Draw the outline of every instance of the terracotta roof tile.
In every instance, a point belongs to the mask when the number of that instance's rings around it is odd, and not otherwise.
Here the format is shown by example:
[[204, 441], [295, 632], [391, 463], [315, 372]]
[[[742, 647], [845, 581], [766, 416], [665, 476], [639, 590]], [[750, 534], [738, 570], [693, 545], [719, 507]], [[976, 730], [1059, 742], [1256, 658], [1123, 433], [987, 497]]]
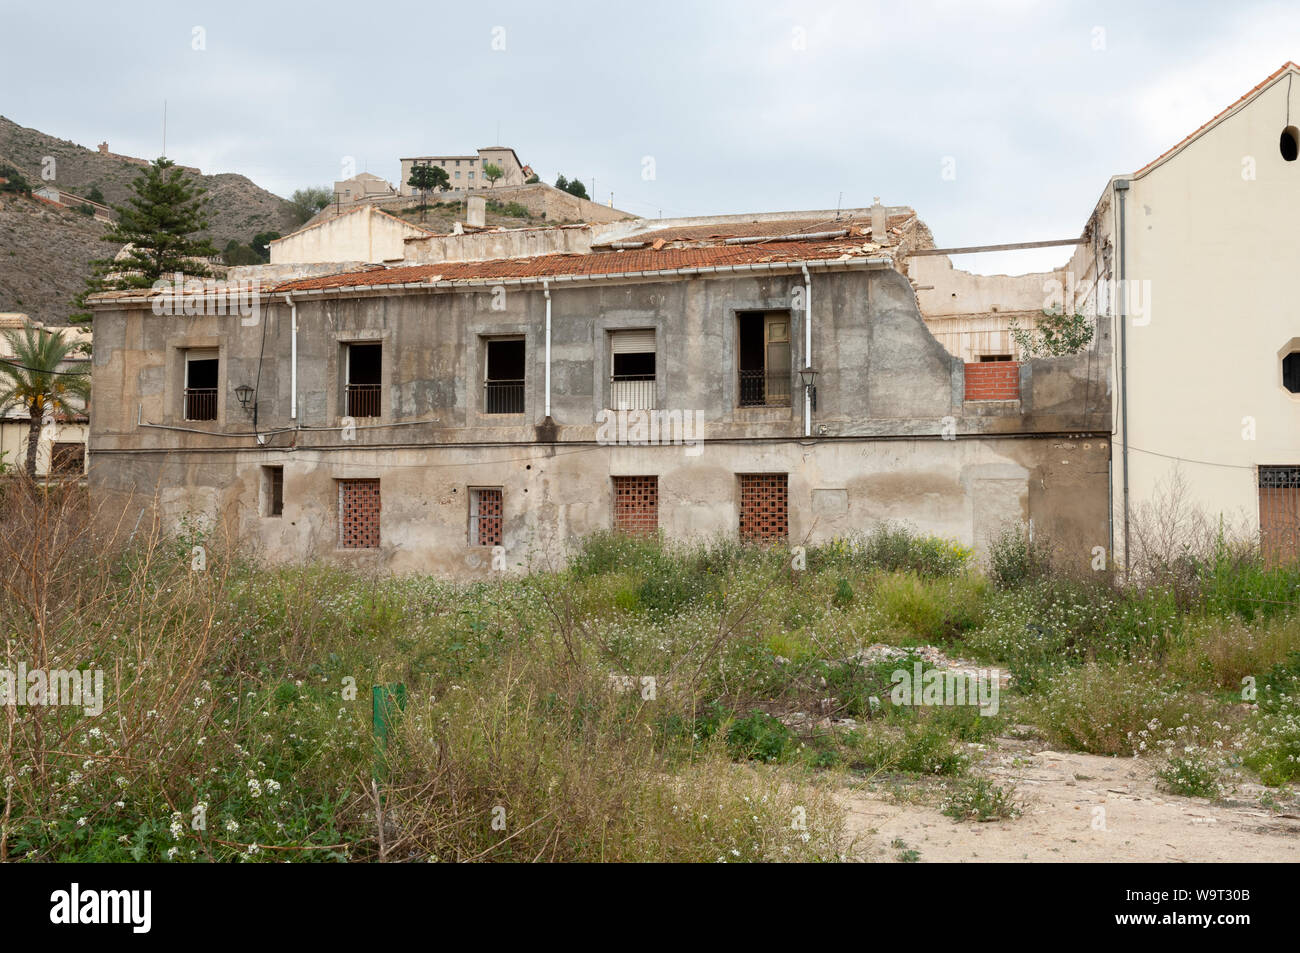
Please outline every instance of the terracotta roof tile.
[[573, 276], [598, 276], [713, 266], [802, 261], [848, 257], [866, 257], [860, 238], [825, 242], [774, 242], [757, 245], [717, 246], [655, 250], [648, 249], [586, 254], [552, 254], [519, 259], [439, 263], [391, 268], [290, 280], [277, 286], [273, 292], [398, 284], [432, 281], [455, 281]]
[[1140, 175], [1182, 148], [1209, 127], [1244, 103], [1288, 70], [1300, 71], [1300, 65], [1288, 60], [1279, 68], [1230, 105], [1204, 123], [1190, 134], [1150, 162], [1136, 171], [1133, 175]]

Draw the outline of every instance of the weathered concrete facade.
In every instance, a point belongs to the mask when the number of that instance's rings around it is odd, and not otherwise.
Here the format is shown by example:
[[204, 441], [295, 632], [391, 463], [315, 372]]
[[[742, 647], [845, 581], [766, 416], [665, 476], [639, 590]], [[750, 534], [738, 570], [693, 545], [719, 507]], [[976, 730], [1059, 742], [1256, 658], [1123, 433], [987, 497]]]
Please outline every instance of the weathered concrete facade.
[[[295, 282], [264, 298], [257, 322], [236, 316], [166, 317], [137, 295], [105, 296], [96, 307], [91, 491], [113, 517], [159, 503], [168, 522], [190, 515], [221, 521], [269, 559], [287, 561], [318, 557], [393, 569], [472, 575], [487, 572], [492, 552], [472, 539], [470, 495], [481, 487], [500, 488], [503, 547], [510, 566], [559, 557], [566, 540], [613, 525], [613, 477], [656, 476], [658, 526], [670, 536], [737, 533], [741, 474], [787, 474], [790, 543], [822, 541], [891, 519], [980, 548], [1007, 523], [1028, 524], [1087, 550], [1106, 543], [1110, 413], [1108, 345], [1074, 357], [1021, 365], [1018, 400], [966, 401], [964, 367], [925, 328], [908, 281], [889, 266], [862, 259], [773, 263], [751, 272], [585, 276], [330, 287]], [[704, 424], [656, 445], [610, 442], [611, 352], [614, 331], [654, 330], [653, 407]], [[743, 406], [739, 376], [743, 315], [788, 315], [788, 364], [768, 371], [790, 382], [786, 406]], [[523, 412], [489, 413], [483, 376], [489, 341], [524, 341]], [[379, 480], [379, 546], [340, 549], [340, 480]], [[368, 342], [381, 345], [378, 416], [352, 420], [346, 412], [348, 348]], [[184, 373], [188, 348], [218, 355], [215, 420], [186, 420]], [[283, 513], [266, 515], [267, 467], [283, 467]], [[817, 369], [815, 410], [808, 422], [798, 370], [810, 363]], [[240, 386], [257, 387], [257, 432], [235, 395]], [[811, 355], [805, 355], [805, 293], [812, 288]]]

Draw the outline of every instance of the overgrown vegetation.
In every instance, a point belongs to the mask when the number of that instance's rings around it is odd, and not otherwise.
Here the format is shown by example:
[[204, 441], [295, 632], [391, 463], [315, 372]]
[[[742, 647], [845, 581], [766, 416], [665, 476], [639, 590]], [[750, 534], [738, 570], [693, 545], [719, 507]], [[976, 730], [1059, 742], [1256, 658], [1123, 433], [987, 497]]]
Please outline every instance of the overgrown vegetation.
[[[1300, 621], [1295, 608], [1300, 566], [1270, 564], [1242, 547], [1191, 549], [1194, 571], [1117, 587], [1107, 573], [1067, 568], [1069, 554], [1055, 550], [1029, 560], [1013, 544], [985, 570], [966, 548], [894, 525], [807, 549], [800, 569], [787, 548], [599, 534], [573, 542], [570, 553], [536, 554], [537, 572], [470, 583], [375, 576], [326, 566], [262, 567], [232, 549], [220, 529], [190, 521], [169, 535], [157, 524], [113, 526], [70, 488], [50, 490], [13, 478], [0, 484], [0, 618], [6, 667], [104, 672], [103, 713], [65, 706], [0, 706], [0, 858], [209, 861], [474, 860], [830, 860], [854, 856], [835, 791], [844, 781], [906, 783], [931, 790], [954, 820], [1015, 820], [1016, 792], [985, 777], [980, 762], [1012, 722], [1031, 725], [1057, 748], [1149, 758], [1164, 788], [1179, 796], [1219, 797], [1246, 774], [1273, 785], [1295, 782], [1300, 761]], [[961, 705], [898, 705], [890, 698], [897, 671], [932, 672], [933, 648], [1011, 672], [997, 714]], [[385, 710], [385, 742], [376, 731], [371, 686], [403, 685], [406, 705]]]
[[1009, 329], [1011, 336], [1023, 358], [1052, 358], [1080, 353], [1091, 345], [1096, 329], [1096, 318], [1080, 313], [1066, 314], [1062, 311], [1045, 309], [1032, 328], [1022, 328], [1014, 317], [1010, 320]]

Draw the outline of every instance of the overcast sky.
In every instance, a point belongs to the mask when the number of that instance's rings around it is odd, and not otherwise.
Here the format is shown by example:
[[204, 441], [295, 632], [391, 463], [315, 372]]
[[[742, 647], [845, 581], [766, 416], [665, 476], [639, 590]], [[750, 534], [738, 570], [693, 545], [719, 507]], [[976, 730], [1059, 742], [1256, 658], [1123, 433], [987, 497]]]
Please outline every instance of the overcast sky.
[[[57, 7], [6, 2], [0, 41], [0, 115], [92, 148], [103, 139], [117, 152], [153, 158], [161, 151], [163, 100], [167, 100], [167, 154], [206, 172], [239, 172], [278, 194], [339, 179], [346, 160], [395, 182], [399, 156], [472, 152], [483, 145], [508, 144], [549, 183], [560, 173], [581, 179], [598, 200], [640, 215], [667, 216], [870, 205], [872, 198], [917, 209], [941, 246], [1044, 240], [1077, 236], [1111, 173], [1133, 172], [1292, 58], [1300, 61], [1300, 3], [902, 2], [624, 2], [290, 3], [111, 3], [64, 0]], [[1022, 271], [1060, 263], [1065, 249], [959, 257], [957, 266], [985, 272]]]

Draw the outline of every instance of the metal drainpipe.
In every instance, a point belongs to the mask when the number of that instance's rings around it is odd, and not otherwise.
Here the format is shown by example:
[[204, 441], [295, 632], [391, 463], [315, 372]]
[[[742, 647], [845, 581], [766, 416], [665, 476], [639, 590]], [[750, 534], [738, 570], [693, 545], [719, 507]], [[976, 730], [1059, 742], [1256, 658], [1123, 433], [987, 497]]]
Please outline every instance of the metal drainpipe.
[[543, 291], [545, 299], [545, 369], [544, 376], [545, 380], [544, 417], [548, 419], [551, 417], [551, 321], [552, 317], [551, 304], [551, 296], [549, 290], [549, 284], [548, 280], [543, 280]]
[[[810, 273], [806, 263], [801, 266], [804, 279], [805, 291], [805, 316], [804, 320], [805, 330], [805, 368], [811, 368], [812, 324], [812, 293]], [[811, 388], [805, 386], [805, 437], [810, 437], [812, 433], [811, 426]]]
[[1126, 194], [1130, 187], [1130, 181], [1125, 179], [1115, 180], [1114, 187], [1118, 194], [1119, 208], [1119, 237], [1120, 241], [1118, 281], [1121, 359], [1120, 389], [1122, 396], [1121, 424], [1123, 433], [1122, 452], [1122, 482], [1124, 554], [1124, 567], [1126, 578], [1131, 568], [1130, 535], [1129, 439], [1128, 428], [1127, 357], [1126, 343], [1127, 339], [1126, 241]]
[[296, 305], [291, 294], [286, 293], [283, 297], [291, 312], [291, 419], [296, 425], [297, 419], [297, 334], [298, 328], [297, 324]]

